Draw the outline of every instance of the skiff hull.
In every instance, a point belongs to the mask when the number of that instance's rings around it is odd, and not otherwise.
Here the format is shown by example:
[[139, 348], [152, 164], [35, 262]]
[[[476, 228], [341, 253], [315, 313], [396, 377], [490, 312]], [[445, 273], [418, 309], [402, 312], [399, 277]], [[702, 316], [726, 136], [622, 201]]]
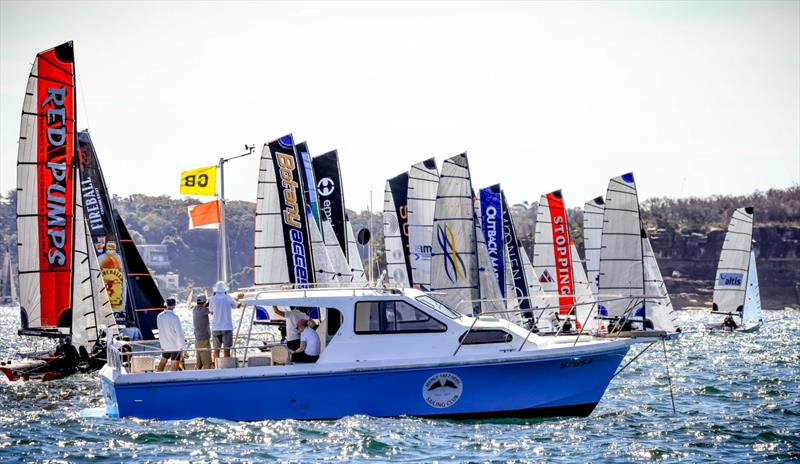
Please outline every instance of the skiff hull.
[[[233, 369], [222, 371], [190, 371], [171, 373], [121, 374], [107, 365], [100, 373], [106, 405], [106, 413], [111, 416], [156, 419], [183, 419], [210, 417], [234, 420], [297, 419], [333, 419], [360, 414], [379, 417], [388, 417], [404, 415], [449, 418], [588, 416], [602, 397], [612, 377], [628, 350], [628, 346], [617, 346], [604, 351], [543, 359], [537, 358], [399, 368], [355, 369], [314, 373], [302, 365], [275, 367]], [[291, 368], [305, 368], [306, 372], [291, 374]]]

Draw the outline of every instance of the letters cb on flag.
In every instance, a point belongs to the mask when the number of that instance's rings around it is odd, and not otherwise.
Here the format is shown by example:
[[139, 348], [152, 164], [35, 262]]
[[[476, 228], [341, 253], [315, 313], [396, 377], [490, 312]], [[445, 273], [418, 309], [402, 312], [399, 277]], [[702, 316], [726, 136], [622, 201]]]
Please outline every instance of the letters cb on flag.
[[188, 195], [213, 196], [216, 194], [216, 172], [217, 166], [215, 165], [182, 172], [181, 175], [180, 194]]
[[189, 223], [189, 230], [200, 228], [207, 229], [216, 229], [219, 227], [220, 219], [220, 211], [218, 199], [213, 201], [191, 206], [188, 207]]

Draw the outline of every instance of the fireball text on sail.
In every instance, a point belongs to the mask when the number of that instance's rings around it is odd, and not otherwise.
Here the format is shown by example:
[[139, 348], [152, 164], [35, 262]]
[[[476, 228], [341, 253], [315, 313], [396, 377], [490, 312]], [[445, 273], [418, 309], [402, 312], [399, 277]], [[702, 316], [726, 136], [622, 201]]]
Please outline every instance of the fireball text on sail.
[[82, 187], [81, 186], [82, 192], [83, 204], [87, 220], [92, 230], [102, 230], [103, 228], [102, 215], [100, 205], [97, 198], [96, 191], [90, 178], [88, 178], [81, 181]]
[[47, 88], [47, 98], [41, 103], [41, 108], [49, 106], [46, 112], [47, 134], [48, 145], [47, 150], [47, 168], [51, 171], [52, 182], [46, 187], [47, 213], [47, 233], [50, 244], [47, 254], [49, 264], [64, 266], [67, 257], [62, 250], [66, 243], [66, 228], [67, 154], [67, 149], [65, 145], [67, 138], [65, 99], [67, 94], [66, 87], [56, 88]]

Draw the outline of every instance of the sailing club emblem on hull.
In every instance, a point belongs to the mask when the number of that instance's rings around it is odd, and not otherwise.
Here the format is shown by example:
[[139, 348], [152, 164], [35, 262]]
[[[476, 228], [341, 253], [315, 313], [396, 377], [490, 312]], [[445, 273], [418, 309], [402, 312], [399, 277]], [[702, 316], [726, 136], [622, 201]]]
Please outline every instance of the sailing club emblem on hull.
[[456, 250], [456, 243], [454, 234], [449, 225], [445, 224], [444, 227], [437, 225], [437, 239], [442, 249], [442, 254], [444, 261], [444, 269], [447, 277], [451, 283], [455, 283], [459, 277], [464, 277], [464, 273], [465, 265], [462, 258], [458, 254]]
[[462, 395], [463, 391], [463, 382], [456, 374], [445, 372], [431, 375], [424, 384], [422, 390], [422, 395], [426, 403], [435, 408], [441, 409], [450, 407], [458, 401]]

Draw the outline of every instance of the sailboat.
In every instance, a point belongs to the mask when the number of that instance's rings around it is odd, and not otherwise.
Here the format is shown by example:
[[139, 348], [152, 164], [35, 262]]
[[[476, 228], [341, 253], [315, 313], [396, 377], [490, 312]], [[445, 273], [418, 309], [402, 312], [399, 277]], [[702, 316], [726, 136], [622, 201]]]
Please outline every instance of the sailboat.
[[538, 207], [534, 241], [533, 267], [539, 278], [539, 283], [546, 297], [545, 306], [537, 308], [536, 317], [536, 325], [546, 331], [558, 332], [563, 321], [575, 318], [575, 286], [573, 266], [573, 260], [569, 227], [562, 192], [557, 190], [541, 196]]
[[155, 340], [156, 317], [164, 309], [164, 300], [150, 272], [147, 268], [132, 239], [122, 218], [112, 203], [93, 142], [88, 131], [81, 131], [78, 135], [80, 186], [81, 194], [86, 208], [86, 212], [91, 238], [91, 245], [97, 255], [106, 289], [109, 294], [110, 304], [122, 334], [132, 339]]
[[17, 305], [17, 289], [10, 252], [7, 248], [3, 254], [2, 265], [0, 269], [0, 305], [7, 306]]
[[389, 281], [395, 285], [402, 287], [412, 287], [412, 272], [409, 249], [408, 206], [408, 174], [404, 172], [386, 181], [383, 216], [384, 224], [384, 242], [386, 257], [387, 273]]
[[20, 285], [21, 336], [60, 339], [59, 346], [55, 350], [20, 354], [21, 360], [3, 364], [0, 368], [10, 380], [30, 378], [53, 379], [81, 370], [98, 368], [105, 356], [104, 335], [117, 332], [117, 326], [92, 240], [79, 183], [78, 136], [75, 126], [76, 101], [75, 96], [74, 55], [72, 42], [68, 42], [36, 55], [28, 82], [23, 106], [18, 153], [17, 190], [18, 269]]
[[430, 158], [411, 166], [408, 175], [407, 201], [408, 209], [408, 227], [409, 257], [411, 268], [411, 279], [415, 287], [425, 290], [430, 287], [430, 273], [433, 232], [433, 219], [439, 180], [439, 173], [434, 159]]
[[586, 273], [593, 295], [597, 295], [598, 289], [600, 266], [601, 243], [603, 226], [603, 218], [605, 206], [603, 196], [599, 196], [585, 203], [583, 214], [583, 227], [584, 249], [586, 264]]
[[752, 244], [753, 215], [754, 211], [752, 207], [738, 208], [733, 213], [723, 246], [717, 270], [713, 297], [712, 314], [726, 315], [726, 321], [719, 324], [707, 324], [706, 328], [712, 330], [724, 330], [750, 332], [757, 331], [763, 323], [761, 316], [761, 302], [755, 255]]
[[609, 321], [609, 333], [646, 331], [659, 336], [681, 332], [675, 323], [672, 306], [668, 299], [665, 286], [642, 223], [637, 191], [633, 172], [612, 178], [609, 182], [605, 202], [598, 286], [598, 311], [601, 317]]

